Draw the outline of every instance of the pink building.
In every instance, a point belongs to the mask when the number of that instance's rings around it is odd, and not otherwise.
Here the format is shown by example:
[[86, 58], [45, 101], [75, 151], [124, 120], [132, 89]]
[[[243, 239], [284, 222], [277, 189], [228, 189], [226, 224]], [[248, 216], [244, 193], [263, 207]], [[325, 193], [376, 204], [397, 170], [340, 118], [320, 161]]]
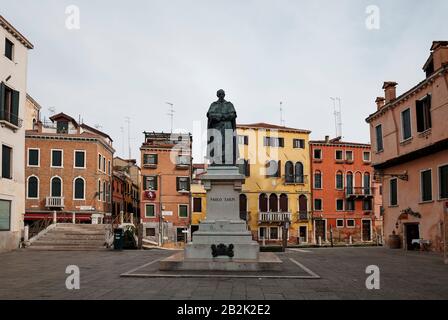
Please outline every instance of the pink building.
[[396, 82], [384, 82], [385, 97], [376, 98], [377, 110], [366, 119], [370, 126], [372, 146], [372, 162], [376, 176], [383, 184], [383, 201], [384, 235], [389, 246], [400, 244], [404, 249], [413, 249], [423, 247], [436, 251], [442, 251], [446, 242], [446, 221], [445, 206], [448, 201], [448, 61], [448, 41], [435, 41], [432, 46], [430, 55], [423, 67], [427, 77], [408, 91], [396, 97]]

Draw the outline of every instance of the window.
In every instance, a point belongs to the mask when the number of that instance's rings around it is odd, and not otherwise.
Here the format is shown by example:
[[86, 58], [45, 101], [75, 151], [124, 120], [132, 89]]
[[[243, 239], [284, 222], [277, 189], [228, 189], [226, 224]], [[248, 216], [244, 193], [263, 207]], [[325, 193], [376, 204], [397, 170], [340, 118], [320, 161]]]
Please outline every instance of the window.
[[108, 160], [108, 173], [107, 171], [108, 175], [111, 175], [111, 162], [112, 161]]
[[193, 198], [193, 212], [200, 212], [198, 213], [202, 212], [202, 199], [200, 198]]
[[143, 182], [144, 186], [143, 185], [144, 190], [157, 190], [158, 188], [158, 177], [156, 176], [144, 176]]
[[176, 178], [177, 182], [177, 191], [189, 191], [190, 189], [190, 179], [187, 177], [178, 177]]
[[74, 180], [74, 200], [84, 200], [85, 198], [85, 182], [83, 178], [79, 177]]
[[442, 199], [447, 199], [448, 197], [448, 165], [444, 165], [444, 166], [439, 167], [439, 198]]
[[266, 227], [259, 227], [258, 232], [259, 233], [258, 238], [261, 239], [266, 239]]
[[398, 205], [397, 194], [397, 179], [395, 178], [389, 181], [390, 186], [389, 195], [389, 202], [390, 206], [394, 206]]
[[314, 188], [317, 189], [321, 189], [322, 187], [322, 175], [320, 171], [316, 171], [314, 174]]
[[346, 185], [346, 191], [347, 195], [352, 195], [354, 194], [353, 179], [353, 174], [352, 172], [348, 172], [346, 175], [346, 180], [347, 178]]
[[382, 152], [383, 150], [383, 144], [382, 129], [382, 125], [377, 125], [375, 129], [376, 137], [376, 151], [378, 152]]
[[284, 147], [284, 138], [276, 137], [264, 137], [264, 146], [277, 147]]
[[432, 171], [430, 170], [424, 170], [426, 171], [421, 171], [421, 182], [420, 186], [421, 190], [421, 201], [431, 201], [432, 199]]
[[305, 149], [305, 140], [303, 139], [293, 139], [293, 148], [298, 149]]
[[279, 238], [279, 232], [278, 227], [270, 227], [270, 231], [269, 238], [271, 240], [278, 240]]
[[156, 154], [144, 154], [143, 164], [146, 165], [157, 165], [158, 163], [158, 155]]
[[84, 168], [86, 167], [85, 162], [85, 151], [75, 151], [75, 162], [74, 164], [75, 168]]
[[39, 165], [39, 154], [40, 150], [38, 149], [28, 149], [28, 166], [31, 167], [38, 167]]
[[102, 171], [105, 172], [106, 172], [106, 159], [104, 156], [103, 158]]
[[314, 210], [318, 211], [322, 211], [323, 210], [322, 207], [322, 199], [314, 199]]
[[69, 125], [68, 121], [57, 121], [57, 133], [62, 134], [66, 134], [68, 133]]
[[262, 212], [268, 212], [268, 198], [266, 194], [265, 193], [261, 193], [259, 197], [259, 211]]
[[10, 230], [11, 210], [11, 201], [4, 200], [0, 200], [0, 231], [8, 231]]
[[410, 110], [409, 108], [401, 112], [401, 123], [402, 135], [402, 139], [403, 141], [411, 138], [411, 119]]
[[106, 200], [106, 195], [107, 191], [106, 187], [106, 183], [104, 180], [102, 188], [103, 189], [102, 194], [102, 201], [105, 202]]
[[371, 160], [371, 153], [367, 151], [363, 152], [363, 161], [366, 162], [370, 162]]
[[243, 176], [249, 177], [250, 175], [250, 165], [249, 160], [243, 160], [245, 159], [239, 161], [243, 161], [243, 163], [238, 164], [240, 174], [245, 175]]
[[364, 195], [371, 195], [372, 193], [372, 191], [370, 185], [370, 173], [366, 172], [365, 172], [363, 176], [363, 191]]
[[279, 160], [280, 161], [271, 160], [266, 163], [266, 177], [280, 177], [281, 175], [281, 170], [280, 165], [281, 167], [281, 161]]
[[146, 237], [155, 237], [155, 232], [156, 232], [155, 228], [146, 228], [145, 235], [146, 233]]
[[417, 131], [419, 132], [423, 132], [431, 128], [432, 127], [431, 118], [431, 111], [430, 113], [431, 105], [431, 95], [427, 94], [422, 100], [416, 101], [416, 109], [417, 127]]
[[341, 150], [336, 150], [335, 153], [335, 159], [338, 160], [343, 160], [343, 151]]
[[62, 197], [62, 182], [61, 178], [57, 177], [53, 177], [51, 180], [51, 197]]
[[184, 218], [188, 217], [188, 206], [186, 205], [179, 205], [179, 217]]
[[314, 149], [313, 154], [313, 158], [317, 160], [321, 160], [322, 158], [322, 150], [320, 149]]
[[344, 226], [344, 220], [342, 219], [337, 219], [336, 222], [336, 227], [339, 228], [343, 228]]
[[344, 200], [342, 199], [337, 199], [336, 202], [336, 211], [343, 211], [344, 209]]
[[38, 199], [39, 197], [39, 182], [37, 177], [35, 176], [31, 176], [28, 178], [27, 187], [27, 198], [30, 199]]
[[63, 151], [61, 150], [51, 150], [51, 167], [63, 167]]
[[281, 194], [279, 198], [280, 208], [280, 212], [288, 212], [289, 205], [288, 196], [285, 194]]
[[243, 145], [248, 145], [249, 143], [249, 137], [246, 135], [238, 135], [238, 144]]
[[346, 161], [351, 162], [354, 160], [353, 155], [353, 151], [346, 151], [345, 153], [345, 157]]
[[155, 217], [155, 205], [153, 204], [146, 204], [145, 207], [145, 217]]
[[363, 202], [363, 210], [366, 211], [371, 211], [372, 209], [372, 203], [371, 199], [364, 199]]
[[272, 212], [278, 212], [278, 198], [276, 194], [271, 194], [269, 197], [269, 211]]
[[301, 162], [297, 162], [295, 165], [295, 183], [299, 183], [300, 184], [304, 183], [304, 176], [303, 172], [304, 172], [303, 168], [303, 164]]
[[350, 228], [354, 228], [355, 226], [355, 220], [353, 219], [347, 219], [347, 227]]
[[347, 199], [349, 200], [346, 200], [346, 211], [354, 211], [355, 209], [355, 200], [351, 199]]
[[98, 156], [98, 170], [102, 171], [101, 170], [102, 158], [102, 156], [100, 153]]
[[5, 38], [5, 56], [12, 61], [13, 60], [14, 46], [13, 41], [12, 43], [9, 39]]
[[285, 182], [288, 183], [293, 183], [294, 181], [294, 167], [292, 162], [291, 161], [287, 161], [285, 165]]
[[341, 190], [343, 189], [343, 173], [339, 171], [336, 174], [336, 189]]
[[19, 114], [19, 103], [20, 93], [8, 87], [4, 83], [0, 83], [0, 120], [8, 122], [18, 127], [21, 121], [18, 116]]
[[2, 145], [2, 178], [8, 179], [12, 179], [12, 148], [5, 145]]

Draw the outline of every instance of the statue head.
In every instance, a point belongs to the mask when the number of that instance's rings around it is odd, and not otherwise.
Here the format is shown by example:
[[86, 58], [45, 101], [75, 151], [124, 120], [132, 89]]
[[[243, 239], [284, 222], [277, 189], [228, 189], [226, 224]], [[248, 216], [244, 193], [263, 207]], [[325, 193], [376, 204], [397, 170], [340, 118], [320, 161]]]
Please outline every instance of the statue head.
[[217, 91], [217, 97], [218, 97], [220, 102], [224, 101], [225, 93], [226, 92], [222, 89], [221, 89]]

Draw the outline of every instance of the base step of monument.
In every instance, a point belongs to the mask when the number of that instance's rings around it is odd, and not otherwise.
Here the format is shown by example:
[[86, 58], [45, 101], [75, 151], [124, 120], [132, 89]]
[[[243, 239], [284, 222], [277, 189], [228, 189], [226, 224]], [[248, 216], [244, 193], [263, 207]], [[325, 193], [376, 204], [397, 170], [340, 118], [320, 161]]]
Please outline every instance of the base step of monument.
[[248, 260], [224, 258], [202, 259], [184, 259], [184, 252], [179, 252], [164, 259], [159, 262], [159, 270], [164, 271], [174, 271], [178, 270], [191, 271], [281, 271], [283, 262], [274, 254], [270, 252], [265, 252], [259, 253], [259, 260]]

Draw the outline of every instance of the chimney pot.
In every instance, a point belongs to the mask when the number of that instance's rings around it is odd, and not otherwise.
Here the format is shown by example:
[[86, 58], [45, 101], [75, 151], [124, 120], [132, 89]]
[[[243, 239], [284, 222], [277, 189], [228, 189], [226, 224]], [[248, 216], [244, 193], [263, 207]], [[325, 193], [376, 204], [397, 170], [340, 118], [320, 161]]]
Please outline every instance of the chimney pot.
[[329, 137], [327, 134], [325, 137], [325, 141], [328, 145], [329, 141]]
[[375, 101], [377, 105], [377, 110], [381, 109], [385, 104], [385, 98], [383, 97], [377, 97]]
[[385, 92], [385, 102], [386, 104], [396, 99], [396, 89], [397, 83], [392, 81], [386, 81], [388, 82], [384, 82], [382, 89], [383, 88]]

